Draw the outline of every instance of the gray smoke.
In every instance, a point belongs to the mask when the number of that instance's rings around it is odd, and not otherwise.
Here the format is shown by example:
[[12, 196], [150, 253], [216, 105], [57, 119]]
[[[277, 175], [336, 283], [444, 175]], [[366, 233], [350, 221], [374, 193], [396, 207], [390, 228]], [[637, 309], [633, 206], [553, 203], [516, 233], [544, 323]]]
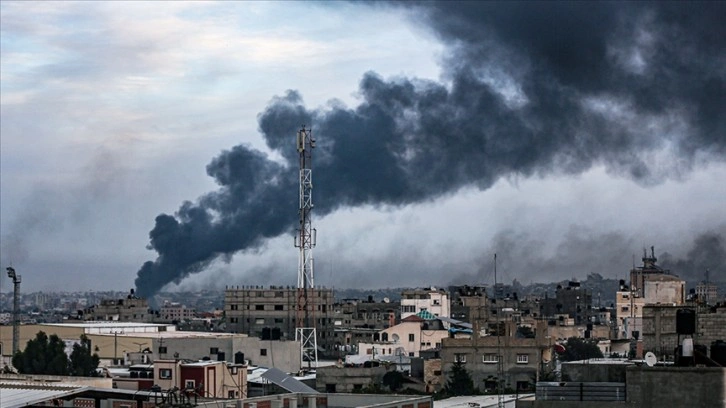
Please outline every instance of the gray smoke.
[[698, 235], [690, 246], [687, 255], [683, 258], [678, 258], [667, 252], [662, 253], [658, 258], [662, 267], [669, 270], [690, 283], [694, 284], [705, 280], [705, 271], [709, 270], [709, 279], [711, 282], [726, 283], [726, 232], [726, 227], [722, 227], [721, 229], [707, 232]]
[[214, 159], [206, 169], [221, 187], [193, 202], [185, 202], [175, 215], [159, 214], [148, 247], [158, 252], [158, 259], [144, 263], [136, 280], [139, 295], [149, 296], [169, 282], [179, 282], [191, 273], [202, 271], [220, 257], [228, 259], [234, 252], [258, 249], [267, 239], [288, 232], [296, 225], [297, 189], [297, 157], [293, 141], [300, 124], [311, 125], [318, 142], [314, 160], [316, 215], [323, 216], [342, 206], [403, 206], [453, 194], [462, 187], [488, 188], [501, 177], [580, 173], [596, 165], [604, 165], [612, 172], [647, 185], [684, 174], [698, 162], [723, 161], [726, 151], [726, 24], [726, 3], [493, 3], [486, 2], [444, 3], [427, 2], [416, 5], [413, 14], [448, 45], [441, 82], [412, 78], [385, 79], [373, 72], [365, 73], [359, 85], [360, 104], [352, 109], [335, 102], [326, 109], [308, 110], [295, 90], [273, 99], [257, 120], [268, 147], [283, 156], [282, 164], [247, 146], [238, 146]]

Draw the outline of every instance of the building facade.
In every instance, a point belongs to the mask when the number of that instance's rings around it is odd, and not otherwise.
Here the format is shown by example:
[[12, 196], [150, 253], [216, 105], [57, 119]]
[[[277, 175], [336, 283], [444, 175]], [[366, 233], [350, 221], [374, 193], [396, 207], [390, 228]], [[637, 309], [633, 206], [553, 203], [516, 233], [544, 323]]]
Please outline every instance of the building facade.
[[517, 323], [509, 321], [504, 323], [504, 331], [500, 336], [494, 335], [481, 336], [477, 329], [470, 338], [451, 338], [443, 339], [441, 352], [442, 368], [444, 373], [451, 371], [453, 364], [462, 363], [471, 376], [475, 386], [482, 390], [495, 390], [500, 380], [505, 387], [521, 391], [530, 390], [533, 384], [537, 381], [539, 373], [543, 367], [551, 363], [552, 359], [552, 342], [548, 335], [546, 322], [538, 321], [534, 331], [534, 338], [522, 338], [517, 336]]
[[422, 311], [427, 311], [435, 316], [450, 317], [450, 304], [447, 291], [432, 287], [425, 289], [416, 289], [406, 290], [402, 291], [400, 319], [404, 319], [409, 316], [417, 314]]
[[[266, 289], [261, 287], [228, 287], [225, 291], [224, 309], [227, 322], [227, 331], [247, 334], [248, 336], [274, 340], [278, 339], [294, 341], [298, 315], [296, 301], [299, 295], [298, 288], [272, 286]], [[308, 315], [314, 322], [317, 334], [317, 340], [318, 348], [324, 350], [323, 354], [333, 354], [335, 341], [334, 336], [334, 298], [332, 289], [320, 288], [308, 289]]]

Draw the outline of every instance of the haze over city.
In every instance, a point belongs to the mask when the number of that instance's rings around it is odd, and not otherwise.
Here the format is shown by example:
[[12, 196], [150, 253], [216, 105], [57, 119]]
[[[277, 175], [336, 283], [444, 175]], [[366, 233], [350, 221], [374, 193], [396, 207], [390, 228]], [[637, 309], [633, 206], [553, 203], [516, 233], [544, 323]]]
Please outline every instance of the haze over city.
[[0, 2], [0, 265], [12, 265], [23, 278], [22, 291], [137, 288], [145, 296], [164, 289], [222, 288], [226, 285], [296, 284], [298, 255], [292, 240], [297, 221], [297, 161], [293, 137], [302, 124], [311, 128], [318, 143], [313, 158], [316, 285], [365, 288], [493, 282], [492, 257], [498, 255], [500, 279], [536, 282], [583, 277], [594, 272], [609, 278], [622, 277], [651, 245], [664, 266], [693, 280], [709, 267], [712, 279], [723, 281], [726, 273], [726, 123], [726, 6], [722, 3], [526, 3], [162, 2]]

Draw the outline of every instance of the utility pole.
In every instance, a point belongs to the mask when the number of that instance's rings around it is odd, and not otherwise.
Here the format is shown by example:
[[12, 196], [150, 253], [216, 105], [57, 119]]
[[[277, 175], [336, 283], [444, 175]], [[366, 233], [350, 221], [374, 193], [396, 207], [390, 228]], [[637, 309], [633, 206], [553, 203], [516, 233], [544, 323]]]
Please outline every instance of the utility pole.
[[19, 292], [21, 280], [21, 276], [17, 275], [13, 267], [8, 267], [6, 268], [8, 276], [12, 279], [14, 287], [13, 304], [13, 335], [12, 354], [15, 355], [19, 349], [19, 327], [20, 323], [19, 304]]
[[301, 364], [307, 363], [308, 370], [313, 364], [317, 369], [317, 339], [314, 314], [315, 307], [313, 302], [315, 298], [314, 279], [314, 266], [312, 250], [316, 243], [316, 230], [312, 228], [311, 212], [313, 207], [312, 198], [312, 150], [315, 146], [315, 141], [312, 135], [312, 131], [303, 125], [297, 133], [296, 144], [300, 162], [299, 177], [299, 226], [295, 239], [295, 245], [299, 250], [298, 274], [296, 312], [296, 332], [295, 339], [301, 343]]

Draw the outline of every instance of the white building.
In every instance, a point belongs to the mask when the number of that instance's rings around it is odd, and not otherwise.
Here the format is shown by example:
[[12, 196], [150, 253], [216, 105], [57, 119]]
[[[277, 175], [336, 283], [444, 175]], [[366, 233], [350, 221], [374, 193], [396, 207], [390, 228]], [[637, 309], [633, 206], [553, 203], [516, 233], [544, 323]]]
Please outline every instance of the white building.
[[401, 319], [417, 314], [422, 311], [427, 311], [435, 316], [446, 317], [450, 317], [450, 300], [446, 291], [432, 287], [427, 289], [419, 289], [405, 290], [402, 292], [401, 305]]

